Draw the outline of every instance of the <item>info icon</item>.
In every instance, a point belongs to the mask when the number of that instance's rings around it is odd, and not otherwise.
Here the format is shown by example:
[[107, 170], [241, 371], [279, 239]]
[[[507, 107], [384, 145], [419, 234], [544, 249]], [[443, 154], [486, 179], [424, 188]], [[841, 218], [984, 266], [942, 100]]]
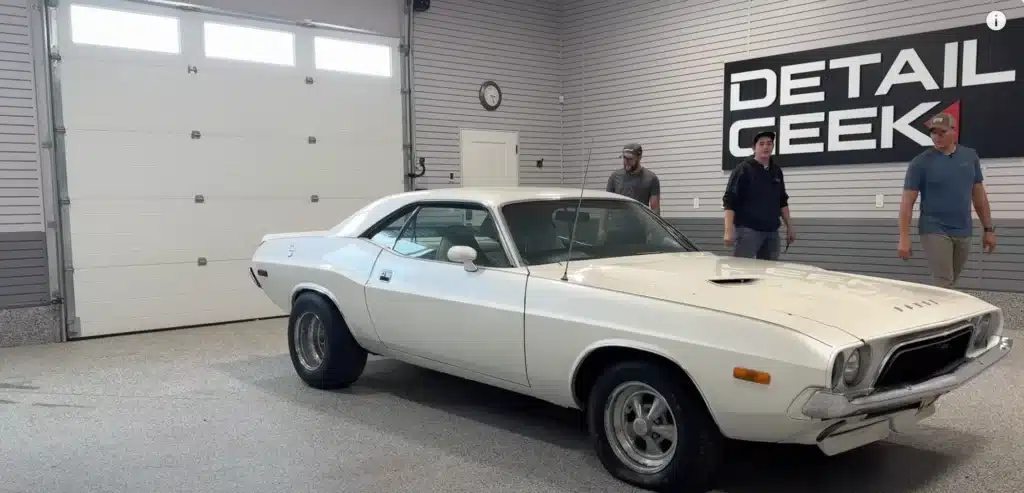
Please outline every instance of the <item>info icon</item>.
[[1000, 11], [993, 11], [988, 14], [986, 19], [986, 23], [989, 28], [994, 31], [999, 31], [1005, 27], [1007, 21], [1005, 14]]

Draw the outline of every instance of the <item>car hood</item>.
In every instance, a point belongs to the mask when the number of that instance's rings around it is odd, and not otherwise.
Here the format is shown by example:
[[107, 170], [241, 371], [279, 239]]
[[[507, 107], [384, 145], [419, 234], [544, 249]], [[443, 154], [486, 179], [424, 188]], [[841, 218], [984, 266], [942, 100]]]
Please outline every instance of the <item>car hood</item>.
[[[866, 340], [893, 335], [976, 314], [995, 307], [977, 298], [956, 291], [919, 284], [827, 270], [808, 265], [720, 256], [706, 252], [644, 255], [572, 262], [568, 272], [569, 281], [591, 287], [622, 292], [721, 311], [786, 326], [820, 340], [829, 338], [815, 324], [793, 323], [794, 319], [801, 319], [837, 329], [855, 338]], [[531, 274], [555, 280], [561, 279], [565, 264], [530, 267]]]

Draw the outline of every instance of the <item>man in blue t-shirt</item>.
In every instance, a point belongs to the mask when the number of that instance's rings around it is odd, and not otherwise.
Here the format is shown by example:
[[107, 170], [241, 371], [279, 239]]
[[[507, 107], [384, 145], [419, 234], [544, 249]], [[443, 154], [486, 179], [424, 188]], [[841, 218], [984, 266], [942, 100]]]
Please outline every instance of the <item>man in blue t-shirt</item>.
[[930, 120], [931, 137], [934, 145], [911, 160], [906, 173], [899, 215], [899, 235], [898, 255], [906, 261], [911, 255], [910, 226], [914, 205], [919, 195], [921, 199], [918, 229], [931, 274], [939, 286], [951, 289], [960, 275], [969, 255], [973, 228], [971, 213], [972, 202], [984, 229], [983, 246], [986, 254], [995, 249], [996, 237], [978, 154], [974, 149], [957, 144], [956, 119], [948, 113], [941, 113]]

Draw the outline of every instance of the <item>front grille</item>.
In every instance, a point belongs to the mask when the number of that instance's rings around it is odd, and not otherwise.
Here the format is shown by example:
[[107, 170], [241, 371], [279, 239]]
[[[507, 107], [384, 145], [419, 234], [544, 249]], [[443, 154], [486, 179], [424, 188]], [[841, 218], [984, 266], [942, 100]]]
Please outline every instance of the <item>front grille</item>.
[[973, 326], [967, 326], [952, 333], [907, 344], [895, 350], [882, 368], [874, 387], [879, 390], [898, 386], [916, 384], [952, 371], [965, 360], [969, 343], [972, 337]]

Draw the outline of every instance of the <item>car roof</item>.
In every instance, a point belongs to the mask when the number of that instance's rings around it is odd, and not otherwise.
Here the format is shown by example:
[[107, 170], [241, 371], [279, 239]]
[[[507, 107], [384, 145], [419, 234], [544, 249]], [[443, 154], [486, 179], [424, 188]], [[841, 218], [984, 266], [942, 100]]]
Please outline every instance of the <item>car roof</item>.
[[[580, 188], [556, 187], [462, 187], [444, 188], [398, 193], [383, 197], [366, 206], [333, 228], [331, 233], [343, 236], [356, 236], [370, 226], [394, 211], [413, 203], [423, 201], [468, 201], [477, 202], [495, 208], [514, 202], [541, 200], [578, 199], [581, 194]], [[606, 199], [632, 201], [629, 197], [601, 190], [582, 190], [583, 199]]]
[[[580, 197], [581, 189], [565, 187], [526, 187], [466, 187], [431, 189], [397, 194], [390, 196], [397, 198], [408, 198], [410, 202], [421, 200], [466, 200], [482, 202], [494, 206], [500, 206], [507, 203], [528, 200], [541, 200], [574, 199]], [[594, 190], [584, 189], [583, 198], [595, 198], [628, 200], [627, 197], [602, 190]]]

